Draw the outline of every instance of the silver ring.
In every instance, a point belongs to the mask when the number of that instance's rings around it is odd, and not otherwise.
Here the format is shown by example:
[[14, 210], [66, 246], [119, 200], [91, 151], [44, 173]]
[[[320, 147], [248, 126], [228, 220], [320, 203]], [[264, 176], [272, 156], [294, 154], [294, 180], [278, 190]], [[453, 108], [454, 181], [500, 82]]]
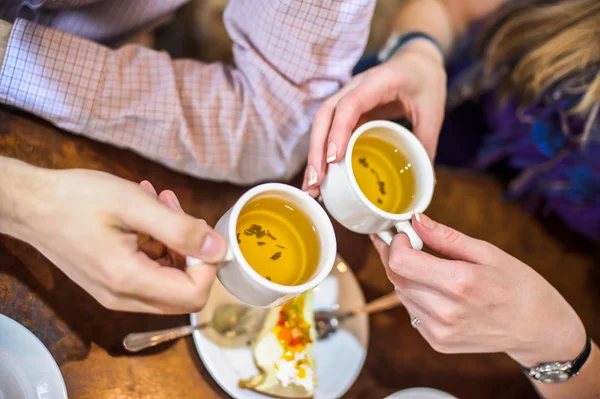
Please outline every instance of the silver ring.
[[414, 316], [412, 317], [411, 317], [410, 321], [413, 328], [417, 328], [418, 324], [421, 322], [419, 318], [415, 316]]

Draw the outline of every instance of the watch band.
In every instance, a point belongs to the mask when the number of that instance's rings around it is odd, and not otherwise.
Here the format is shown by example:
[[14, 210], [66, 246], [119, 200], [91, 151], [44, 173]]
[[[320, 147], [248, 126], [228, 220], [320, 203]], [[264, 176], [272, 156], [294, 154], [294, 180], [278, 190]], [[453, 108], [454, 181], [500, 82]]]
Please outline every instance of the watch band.
[[592, 347], [591, 342], [591, 338], [586, 334], [586, 342], [584, 348], [580, 354], [572, 362], [572, 366], [571, 371], [573, 376], [577, 375], [582, 367], [590, 356]]
[[[591, 353], [592, 346], [590, 337], [586, 334], [586, 341], [583, 349], [577, 357], [573, 361], [567, 362], [556, 362], [544, 363], [531, 368], [521, 366], [522, 370], [533, 379], [543, 382], [560, 382], [565, 381], [579, 374], [580, 370], [588, 359]], [[558, 372], [562, 373], [563, 377], [556, 380], [551, 379], [547, 380], [543, 377], [547, 373], [555, 373]]]
[[379, 52], [378, 57], [379, 62], [385, 62], [390, 58], [403, 46], [409, 42], [416, 39], [424, 39], [430, 41], [439, 51], [444, 60], [444, 52], [440, 43], [435, 38], [425, 33], [416, 31], [412, 31], [401, 34], [397, 33], [393, 33], [388, 39], [382, 50]]

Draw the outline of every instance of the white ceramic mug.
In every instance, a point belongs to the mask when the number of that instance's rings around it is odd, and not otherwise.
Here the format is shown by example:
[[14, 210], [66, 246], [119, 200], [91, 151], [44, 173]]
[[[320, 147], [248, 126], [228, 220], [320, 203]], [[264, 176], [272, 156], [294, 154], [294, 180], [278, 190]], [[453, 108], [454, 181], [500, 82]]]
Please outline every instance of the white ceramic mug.
[[[261, 307], [273, 307], [278, 306], [299, 295], [317, 286], [328, 276], [334, 264], [337, 252], [335, 235], [330, 219], [320, 205], [306, 193], [294, 187], [277, 183], [269, 183], [257, 186], [251, 189], [239, 198], [232, 208], [223, 215], [215, 227], [215, 231], [222, 235], [228, 243], [228, 251], [223, 261], [217, 265], [217, 277], [222, 284], [229, 292], [240, 300], [250, 305]], [[254, 270], [244, 258], [237, 241], [237, 221], [243, 207], [251, 200], [261, 196], [278, 197], [302, 210], [311, 220], [316, 229], [320, 245], [320, 257], [315, 271], [309, 281], [301, 285], [291, 286], [277, 284], [266, 279]], [[200, 260], [188, 256], [186, 260], [188, 267], [215, 267], [206, 265]]]
[[[325, 207], [338, 222], [348, 229], [357, 233], [370, 234], [375, 233], [389, 245], [393, 237], [392, 228], [407, 235], [413, 248], [421, 250], [424, 244], [411, 225], [411, 219], [414, 213], [425, 211], [432, 199], [435, 183], [434, 173], [432, 164], [423, 146], [409, 130], [398, 124], [388, 121], [378, 120], [363, 124], [351, 136], [344, 159], [337, 163], [328, 165], [328, 171], [321, 186], [321, 193]], [[357, 139], [363, 135], [371, 135], [388, 142], [401, 149], [412, 165], [415, 176], [415, 196], [408, 210], [401, 214], [394, 214], [383, 211], [370, 202], [358, 186], [352, 169], [352, 153]]]

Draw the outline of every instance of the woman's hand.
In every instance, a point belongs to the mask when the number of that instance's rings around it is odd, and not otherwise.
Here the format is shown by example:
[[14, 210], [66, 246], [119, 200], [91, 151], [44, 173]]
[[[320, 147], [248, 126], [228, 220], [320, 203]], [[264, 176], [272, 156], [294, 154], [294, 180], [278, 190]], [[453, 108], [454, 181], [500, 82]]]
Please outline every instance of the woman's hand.
[[319, 192], [318, 187], [326, 173], [327, 163], [339, 162], [344, 156], [351, 133], [360, 122], [375, 119], [393, 119], [403, 116], [412, 122], [415, 135], [420, 139], [432, 160], [435, 155], [439, 133], [443, 119], [446, 96], [446, 74], [442, 57], [437, 48], [427, 40], [416, 39], [408, 43], [386, 62], [354, 77], [342, 90], [325, 101], [318, 110], [313, 120], [308, 161], [303, 184], [303, 190], [307, 191], [315, 198]]
[[[31, 179], [36, 184], [25, 184], [36, 189], [18, 196], [18, 214], [7, 219], [5, 232], [32, 244], [72, 279], [106, 307], [116, 310], [152, 313], [185, 313], [199, 311], [204, 307], [215, 275], [215, 268], [210, 266], [184, 269], [184, 255], [189, 255], [211, 262], [218, 262], [226, 252], [226, 242], [204, 222], [183, 213], [173, 192], [164, 192], [158, 197], [151, 185], [145, 181], [141, 186], [108, 174], [89, 170], [71, 170], [53, 171], [19, 165], [22, 172], [20, 179]], [[154, 237], [138, 248], [138, 233]]]
[[398, 234], [389, 247], [374, 235], [372, 239], [380, 254], [388, 276], [395, 286], [397, 294], [411, 315], [420, 319], [417, 329], [435, 350], [446, 353], [504, 352], [523, 365], [529, 367], [545, 362], [574, 359], [583, 348], [586, 336], [585, 330], [577, 314], [561, 295], [542, 277], [528, 266], [489, 243], [474, 239], [433, 221], [425, 215], [419, 214], [420, 222], [413, 218], [413, 226], [427, 246], [452, 260], [441, 259], [420, 251], [412, 249], [405, 234]]

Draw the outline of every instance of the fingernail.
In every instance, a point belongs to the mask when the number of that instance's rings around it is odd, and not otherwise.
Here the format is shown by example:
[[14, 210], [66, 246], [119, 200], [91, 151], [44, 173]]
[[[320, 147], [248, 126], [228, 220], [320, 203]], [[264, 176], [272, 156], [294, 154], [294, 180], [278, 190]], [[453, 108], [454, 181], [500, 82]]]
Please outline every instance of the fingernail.
[[428, 229], [432, 229], [434, 227], [434, 223], [429, 217], [422, 213], [415, 213], [415, 218], [417, 221], [419, 223], [424, 227]]
[[336, 160], [337, 156], [337, 145], [333, 142], [329, 142], [327, 149], [327, 158], [325, 162], [330, 163]]
[[217, 257], [223, 253], [224, 242], [222, 238], [215, 232], [209, 232], [205, 237], [202, 244], [200, 252], [204, 259], [213, 259]]
[[318, 180], [318, 175], [316, 169], [311, 165], [310, 167], [309, 165], [308, 182], [309, 187], [314, 185], [317, 184]]

